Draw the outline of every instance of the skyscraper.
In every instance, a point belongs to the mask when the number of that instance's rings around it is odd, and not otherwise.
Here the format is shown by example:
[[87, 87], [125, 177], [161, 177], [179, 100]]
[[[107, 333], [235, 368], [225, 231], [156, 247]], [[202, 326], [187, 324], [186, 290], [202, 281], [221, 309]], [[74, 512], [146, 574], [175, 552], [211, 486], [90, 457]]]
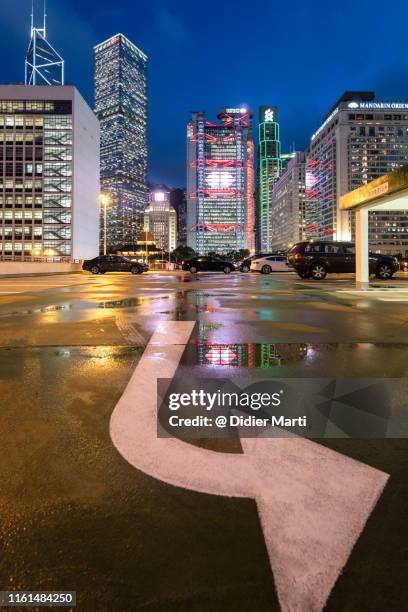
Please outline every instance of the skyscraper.
[[253, 165], [254, 149], [252, 131], [252, 113], [246, 108], [222, 108], [218, 114], [219, 123], [214, 123], [207, 120], [204, 112], [194, 112], [187, 128], [187, 244], [202, 255], [211, 252], [223, 253], [247, 248], [252, 252], [254, 247], [254, 182]]
[[115, 251], [125, 244], [129, 245], [135, 242], [138, 234], [143, 228], [143, 214], [148, 202], [147, 175], [147, 56], [122, 34], [118, 34], [94, 47], [94, 87], [95, 111], [101, 125], [101, 190], [110, 196], [107, 217], [107, 235], [108, 251]]
[[[354, 239], [354, 214], [339, 209], [339, 196], [398, 168], [408, 163], [408, 102], [376, 101], [374, 92], [346, 92], [329, 111], [318, 129], [312, 136], [307, 156], [306, 179], [306, 197], [307, 237], [343, 240]], [[388, 253], [408, 253], [408, 217], [404, 212], [378, 212], [369, 214], [369, 243], [372, 250]]]
[[25, 85], [64, 85], [64, 61], [47, 39], [46, 20], [46, 5], [44, 0], [44, 10], [42, 23], [40, 28], [35, 26], [34, 1], [32, 5], [31, 24], [31, 35], [25, 63]]
[[271, 251], [272, 231], [272, 225], [273, 221], [271, 215], [272, 209], [271, 207], [273, 186], [282, 174], [282, 168], [281, 149], [277, 107], [273, 106], [260, 106], [259, 111], [259, 123], [258, 178], [259, 182], [258, 189], [258, 211], [257, 216], [259, 228], [259, 246], [261, 251], [266, 252]]

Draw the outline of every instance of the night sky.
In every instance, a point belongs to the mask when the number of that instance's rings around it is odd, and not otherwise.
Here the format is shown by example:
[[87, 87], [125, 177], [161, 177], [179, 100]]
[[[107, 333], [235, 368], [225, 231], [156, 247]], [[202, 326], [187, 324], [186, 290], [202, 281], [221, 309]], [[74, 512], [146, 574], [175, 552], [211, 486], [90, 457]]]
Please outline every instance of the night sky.
[[[283, 150], [288, 150], [293, 142], [300, 151], [306, 147], [311, 133], [319, 126], [322, 117], [344, 90], [373, 89], [382, 100], [408, 100], [408, 3], [404, 0], [357, 0], [301, 2], [297, 0], [236, 1], [232, 2], [177, 0], [166, 2], [155, 0], [48, 0], [48, 38], [66, 60], [66, 82], [74, 84], [92, 105], [92, 46], [118, 32], [122, 32], [149, 56], [149, 177], [151, 181], [167, 183], [171, 186], [185, 185], [185, 126], [191, 110], [206, 110], [213, 119], [218, 107], [249, 104], [256, 114], [259, 104], [273, 104], [279, 107]], [[31, 0], [0, 0], [0, 82], [5, 83], [24, 79], [24, 59], [29, 37]]]

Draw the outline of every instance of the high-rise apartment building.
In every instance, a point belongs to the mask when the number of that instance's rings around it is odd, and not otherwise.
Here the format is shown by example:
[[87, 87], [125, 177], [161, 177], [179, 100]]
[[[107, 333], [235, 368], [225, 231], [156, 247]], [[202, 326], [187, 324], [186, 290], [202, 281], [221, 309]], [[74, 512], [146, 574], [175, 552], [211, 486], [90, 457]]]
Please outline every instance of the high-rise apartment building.
[[274, 185], [282, 174], [282, 164], [280, 138], [278, 118], [278, 110], [276, 106], [261, 106], [259, 109], [259, 138], [258, 161], [258, 208], [257, 218], [259, 227], [259, 247], [261, 251], [267, 252], [271, 249], [272, 233], [272, 225], [273, 221], [271, 216], [272, 194]]
[[162, 189], [153, 189], [150, 193], [150, 202], [144, 213], [144, 231], [150, 233], [153, 237], [156, 245], [164, 251], [169, 252], [173, 251], [176, 247], [177, 243], [177, 219], [176, 212], [170, 204], [169, 199], [170, 191]]
[[222, 108], [218, 114], [219, 123], [208, 122], [204, 112], [194, 112], [187, 129], [187, 244], [201, 255], [212, 252], [221, 253], [248, 248], [252, 252], [254, 248], [254, 174], [253, 170], [254, 150], [252, 130], [252, 113], [246, 108]]
[[101, 132], [101, 190], [109, 195], [110, 200], [107, 213], [107, 236], [108, 250], [115, 251], [125, 244], [129, 245], [135, 242], [138, 234], [143, 228], [143, 214], [148, 202], [147, 175], [147, 56], [122, 34], [117, 34], [94, 48], [94, 92], [95, 112], [100, 122]]
[[[354, 215], [339, 209], [339, 196], [408, 163], [408, 102], [388, 102], [376, 101], [374, 92], [346, 92], [329, 111], [322, 124], [312, 136], [307, 155], [306, 182], [307, 237], [344, 240], [354, 239]], [[369, 212], [369, 243], [372, 250], [385, 253], [408, 252], [408, 218], [406, 214], [397, 212]]]
[[281, 177], [275, 184], [272, 196], [272, 204], [271, 208], [273, 221], [272, 226], [272, 251], [281, 250], [285, 251], [295, 243], [306, 238], [305, 199], [305, 182], [306, 160], [305, 152], [294, 152], [291, 156]]
[[92, 111], [73, 86], [47, 86], [1, 85], [0, 93], [0, 259], [11, 260], [44, 258], [58, 260], [88, 259], [98, 255], [99, 246], [99, 123]]

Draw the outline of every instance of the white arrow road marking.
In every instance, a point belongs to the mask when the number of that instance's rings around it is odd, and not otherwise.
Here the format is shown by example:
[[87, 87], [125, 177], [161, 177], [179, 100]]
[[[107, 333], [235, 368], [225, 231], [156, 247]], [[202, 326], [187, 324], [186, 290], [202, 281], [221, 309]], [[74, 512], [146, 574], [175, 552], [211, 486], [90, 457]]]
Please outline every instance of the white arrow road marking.
[[173, 378], [195, 323], [163, 321], [159, 324], [135, 370], [129, 383], [113, 412], [110, 425], [111, 438], [118, 451], [132, 466], [164, 482], [188, 489], [217, 495], [255, 498], [281, 607], [285, 611], [321, 611], [386, 483], [388, 475], [308, 440], [296, 437], [241, 439], [244, 454], [220, 453], [193, 446], [176, 438], [157, 438], [157, 378]]

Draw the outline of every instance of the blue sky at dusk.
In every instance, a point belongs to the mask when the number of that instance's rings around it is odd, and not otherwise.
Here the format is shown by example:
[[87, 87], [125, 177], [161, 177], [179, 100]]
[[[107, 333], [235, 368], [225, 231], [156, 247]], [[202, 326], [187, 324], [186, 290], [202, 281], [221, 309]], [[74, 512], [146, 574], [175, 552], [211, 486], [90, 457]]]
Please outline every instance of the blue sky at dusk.
[[[381, 100], [408, 100], [408, 5], [407, 1], [347, 0], [337, 3], [318, 0], [314, 2], [286, 1], [245, 2], [240, 0], [233, 2], [174, 0], [170, 3], [157, 0], [48, 0], [49, 39], [66, 60], [66, 81], [75, 85], [92, 105], [92, 46], [121, 31], [149, 56], [149, 180], [176, 185], [185, 185], [185, 126], [191, 110], [206, 110], [213, 119], [218, 107], [248, 104], [256, 113], [260, 103], [279, 106], [283, 149], [287, 151], [294, 141], [296, 149], [304, 149], [312, 132], [319, 126], [322, 117], [344, 90], [373, 89]], [[31, 0], [0, 0], [0, 52], [1, 56], [0, 81], [4, 83], [24, 79], [24, 59], [29, 37]]]

